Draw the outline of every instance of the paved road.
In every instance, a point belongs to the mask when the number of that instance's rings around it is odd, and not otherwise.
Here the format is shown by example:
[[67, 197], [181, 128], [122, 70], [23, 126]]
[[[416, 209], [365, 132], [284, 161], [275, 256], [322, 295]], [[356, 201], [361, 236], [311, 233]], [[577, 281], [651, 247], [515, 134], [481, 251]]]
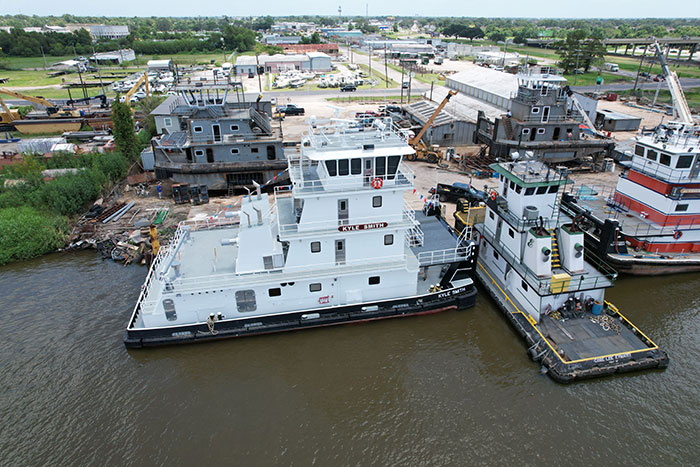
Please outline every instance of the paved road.
[[[580, 92], [603, 91], [620, 91], [633, 89], [635, 83], [631, 82], [630, 83], [608, 84], [610, 85], [604, 84], [601, 86], [571, 86], [572, 89]], [[691, 88], [700, 87], [700, 79], [696, 78], [682, 78], [680, 79], [683, 89], [687, 89]], [[659, 82], [642, 81], [640, 80], [637, 87], [643, 89], [650, 90], [654, 90], [659, 86]], [[661, 90], [667, 90], [668, 88], [665, 82], [661, 82]]]

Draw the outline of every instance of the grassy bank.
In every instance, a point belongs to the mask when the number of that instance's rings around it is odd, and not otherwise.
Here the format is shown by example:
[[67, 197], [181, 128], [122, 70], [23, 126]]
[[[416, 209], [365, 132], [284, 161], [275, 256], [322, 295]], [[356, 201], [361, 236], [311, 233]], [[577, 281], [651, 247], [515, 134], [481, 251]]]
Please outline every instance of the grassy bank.
[[[97, 198], [103, 190], [126, 175], [129, 161], [119, 153], [93, 153], [77, 155], [66, 153], [54, 155], [50, 160], [25, 154], [22, 162], [4, 168], [0, 174], [0, 236], [0, 264], [26, 259], [53, 251], [64, 245], [67, 237], [71, 218], [82, 212]], [[54, 179], [43, 179], [42, 170], [56, 168], [78, 168], [77, 172], [60, 176]]]

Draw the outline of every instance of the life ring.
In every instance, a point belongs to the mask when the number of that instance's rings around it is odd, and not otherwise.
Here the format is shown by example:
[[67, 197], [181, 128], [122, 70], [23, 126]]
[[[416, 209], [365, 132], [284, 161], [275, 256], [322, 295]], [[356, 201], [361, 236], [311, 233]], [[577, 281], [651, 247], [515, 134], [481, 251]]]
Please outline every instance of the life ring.
[[492, 190], [489, 195], [489, 198], [493, 201], [495, 201], [497, 197], [497, 192], [494, 190]]
[[380, 189], [383, 185], [383, 181], [381, 178], [377, 177], [376, 177], [372, 179], [371, 184], [374, 189]]
[[678, 230], [674, 232], [673, 237], [676, 240], [680, 239], [682, 236], [682, 232], [679, 230]]

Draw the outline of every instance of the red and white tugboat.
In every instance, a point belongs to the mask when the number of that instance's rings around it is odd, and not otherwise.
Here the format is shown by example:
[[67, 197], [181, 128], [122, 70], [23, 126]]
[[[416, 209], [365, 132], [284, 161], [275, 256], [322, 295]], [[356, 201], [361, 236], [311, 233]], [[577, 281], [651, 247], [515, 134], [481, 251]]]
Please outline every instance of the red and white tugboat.
[[695, 124], [676, 75], [668, 69], [657, 43], [657, 50], [673, 100], [676, 120], [649, 131], [643, 131], [636, 139], [631, 160], [622, 164], [627, 167], [620, 177], [613, 193], [606, 193], [598, 189], [583, 187], [562, 196], [562, 208], [569, 214], [575, 216], [586, 234], [587, 245], [605, 257], [608, 262], [621, 272], [642, 275], [651, 275], [693, 271], [700, 271], [700, 126]]

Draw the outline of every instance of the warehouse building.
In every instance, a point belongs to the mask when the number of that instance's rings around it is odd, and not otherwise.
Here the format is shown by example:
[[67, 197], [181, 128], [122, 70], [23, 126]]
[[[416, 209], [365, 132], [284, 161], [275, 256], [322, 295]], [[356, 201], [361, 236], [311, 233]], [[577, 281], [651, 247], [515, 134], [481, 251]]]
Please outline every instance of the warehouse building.
[[470, 69], [446, 77], [446, 86], [450, 88], [506, 111], [510, 109], [511, 103], [511, 98], [517, 93], [518, 87], [518, 82], [516, 76], [511, 74], [498, 71], [485, 67], [474, 66]]
[[[453, 146], [468, 145], [473, 144], [474, 134], [476, 127], [475, 120], [469, 119], [466, 115], [458, 114], [455, 108], [450, 109], [444, 108], [435, 119], [432, 124], [423, 137], [423, 141], [429, 145], [438, 145], [442, 147]], [[438, 105], [437, 103], [425, 100], [412, 103], [404, 108], [407, 115], [417, 128], [422, 128], [434, 113]]]
[[261, 55], [256, 58], [255, 56], [241, 56], [237, 57], [234, 67], [236, 74], [242, 74], [257, 73], [257, 66], [263, 67], [264, 71], [270, 73], [278, 73], [286, 71], [301, 71], [326, 72], [332, 70], [331, 59], [327, 54], [319, 52], [310, 52], [305, 54], [289, 54]]
[[641, 124], [641, 117], [637, 117], [622, 113], [604, 109], [601, 109], [597, 111], [595, 124], [598, 129], [605, 131], [637, 131]]

